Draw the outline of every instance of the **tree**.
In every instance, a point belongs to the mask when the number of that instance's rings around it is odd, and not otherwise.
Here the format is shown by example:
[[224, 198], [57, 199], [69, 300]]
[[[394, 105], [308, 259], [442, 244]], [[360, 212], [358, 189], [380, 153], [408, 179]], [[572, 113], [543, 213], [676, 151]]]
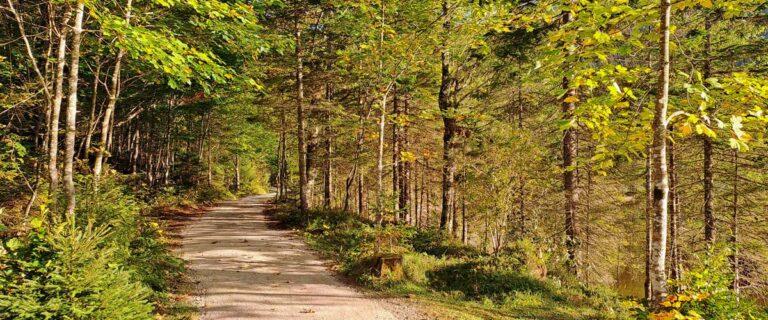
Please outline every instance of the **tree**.
[[667, 167], [667, 111], [669, 100], [670, 59], [670, 34], [671, 4], [669, 0], [661, 0], [659, 8], [660, 12], [658, 71], [657, 93], [653, 124], [653, 143], [651, 149], [652, 195], [653, 219], [652, 250], [652, 264], [653, 274], [651, 287], [652, 291], [651, 297], [654, 306], [658, 306], [667, 295], [666, 263], [669, 181]]

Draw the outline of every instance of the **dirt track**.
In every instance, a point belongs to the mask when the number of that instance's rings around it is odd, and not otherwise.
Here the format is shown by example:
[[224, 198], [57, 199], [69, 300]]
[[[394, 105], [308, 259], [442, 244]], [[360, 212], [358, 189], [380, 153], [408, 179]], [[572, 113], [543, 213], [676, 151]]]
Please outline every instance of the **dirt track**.
[[201, 307], [201, 319], [300, 319], [387, 320], [421, 318], [408, 315], [411, 311], [402, 305], [368, 297], [336, 279], [315, 254], [306, 248], [303, 242], [288, 231], [269, 229], [269, 219], [264, 215], [265, 203], [271, 195], [244, 198], [238, 201], [226, 202], [210, 209], [208, 213], [193, 220], [183, 233], [181, 255], [188, 263], [192, 278], [196, 282], [197, 292], [194, 302]]

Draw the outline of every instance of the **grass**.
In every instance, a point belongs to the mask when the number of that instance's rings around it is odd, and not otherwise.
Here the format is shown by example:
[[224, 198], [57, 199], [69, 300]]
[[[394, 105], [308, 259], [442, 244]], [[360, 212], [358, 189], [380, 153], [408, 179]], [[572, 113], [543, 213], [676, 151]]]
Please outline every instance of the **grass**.
[[[365, 287], [387, 295], [409, 297], [425, 307], [431, 318], [442, 319], [629, 319], [634, 317], [631, 309], [639, 305], [635, 302], [622, 299], [609, 290], [583, 287], [571, 279], [537, 278], [531, 271], [531, 265], [537, 263], [525, 250], [509, 250], [498, 256], [487, 255], [473, 248], [456, 243], [435, 230], [418, 230], [414, 227], [399, 225], [374, 226], [371, 222], [343, 212], [312, 211], [308, 220], [289, 206], [282, 206], [270, 211], [284, 226], [302, 231], [307, 243], [314, 249], [335, 262], [339, 271]], [[372, 270], [378, 257], [392, 254], [402, 255], [404, 277], [396, 280], [377, 277]]]

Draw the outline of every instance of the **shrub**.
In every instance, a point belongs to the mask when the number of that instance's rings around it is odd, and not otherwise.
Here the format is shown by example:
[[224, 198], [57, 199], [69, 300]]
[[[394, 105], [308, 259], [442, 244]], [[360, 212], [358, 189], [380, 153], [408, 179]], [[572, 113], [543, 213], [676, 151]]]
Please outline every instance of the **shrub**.
[[44, 227], [39, 220], [32, 220], [33, 230], [23, 237], [9, 239], [3, 242], [0, 253], [0, 319], [150, 319], [152, 307], [148, 301], [151, 291], [140, 283], [131, 281], [131, 273], [115, 262], [114, 249], [107, 240], [111, 236], [106, 227], [85, 226], [77, 229], [70, 223], [61, 223]]
[[476, 248], [462, 244], [452, 239], [447, 235], [439, 230], [435, 229], [423, 229], [413, 232], [408, 240], [415, 251], [437, 256], [462, 257], [475, 257], [480, 255], [480, 253]]
[[655, 319], [675, 318], [696, 320], [701, 319], [729, 320], [754, 319], [767, 319], [768, 315], [765, 310], [761, 310], [754, 302], [744, 297], [740, 299], [730, 288], [733, 278], [733, 274], [729, 272], [728, 250], [714, 248], [708, 252], [704, 258], [700, 260], [702, 264], [685, 273], [681, 281], [674, 283], [672, 287], [676, 293], [670, 295], [661, 303], [662, 309], [650, 315]]

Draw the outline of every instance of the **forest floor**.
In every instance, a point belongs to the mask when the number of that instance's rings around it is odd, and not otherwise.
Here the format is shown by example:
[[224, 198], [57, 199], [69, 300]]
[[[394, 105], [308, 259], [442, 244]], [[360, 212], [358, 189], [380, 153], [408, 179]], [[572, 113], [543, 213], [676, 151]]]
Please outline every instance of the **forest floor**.
[[187, 262], [190, 275], [195, 286], [193, 301], [200, 309], [200, 319], [338, 319], [352, 320], [429, 319], [412, 303], [401, 298], [381, 298], [367, 294], [337, 278], [328, 268], [328, 264], [311, 251], [294, 232], [271, 228], [272, 221], [264, 214], [272, 195], [247, 197], [236, 201], [226, 201], [208, 209], [206, 214], [193, 218], [182, 233], [183, 238], [178, 252]]

